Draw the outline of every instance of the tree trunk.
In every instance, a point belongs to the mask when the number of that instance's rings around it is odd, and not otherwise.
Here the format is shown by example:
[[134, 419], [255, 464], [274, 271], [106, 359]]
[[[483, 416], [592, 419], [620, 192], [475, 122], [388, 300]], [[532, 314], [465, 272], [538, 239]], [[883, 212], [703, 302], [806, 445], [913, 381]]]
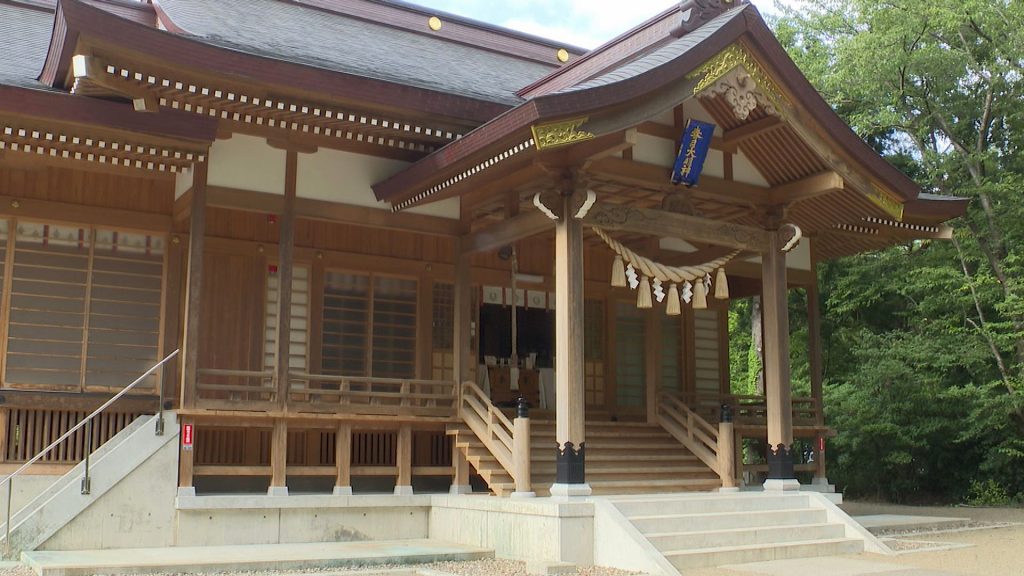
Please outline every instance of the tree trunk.
[[762, 313], [761, 298], [758, 296], [753, 296], [751, 304], [751, 345], [756, 354], [758, 361], [756, 368], [753, 365], [748, 368], [756, 369], [756, 373], [751, 375], [755, 385], [754, 394], [761, 396], [765, 396], [765, 387], [763, 367], [764, 365], [763, 344]]

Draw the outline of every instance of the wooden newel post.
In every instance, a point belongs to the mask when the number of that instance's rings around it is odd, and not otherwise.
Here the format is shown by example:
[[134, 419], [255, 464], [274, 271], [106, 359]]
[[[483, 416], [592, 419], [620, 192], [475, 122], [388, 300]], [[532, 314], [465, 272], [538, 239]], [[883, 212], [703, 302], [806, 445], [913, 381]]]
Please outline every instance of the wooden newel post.
[[515, 491], [511, 496], [516, 497], [533, 497], [537, 495], [532, 491], [531, 477], [532, 473], [531, 466], [531, 428], [529, 416], [529, 405], [524, 397], [519, 397], [517, 407], [517, 415], [513, 424], [513, 459], [515, 471]]
[[732, 411], [728, 404], [722, 404], [721, 409], [718, 436], [718, 466], [723, 491], [731, 491], [738, 490], [736, 479], [736, 445]]

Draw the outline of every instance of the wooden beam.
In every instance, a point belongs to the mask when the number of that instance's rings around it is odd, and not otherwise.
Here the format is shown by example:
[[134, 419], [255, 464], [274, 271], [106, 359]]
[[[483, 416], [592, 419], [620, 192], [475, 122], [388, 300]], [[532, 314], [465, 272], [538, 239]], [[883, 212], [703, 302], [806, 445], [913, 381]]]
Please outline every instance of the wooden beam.
[[[681, 141], [682, 129], [672, 126], [651, 121], [647, 121], [636, 126], [639, 133], [673, 141], [676, 145]], [[725, 152], [732, 153], [736, 151], [735, 146], [727, 142], [721, 137], [716, 136], [712, 138], [711, 148]]]
[[844, 180], [839, 174], [833, 171], [825, 171], [802, 179], [773, 187], [770, 193], [771, 199], [777, 204], [791, 203], [819, 196], [844, 189]]
[[201, 307], [203, 259], [205, 236], [207, 181], [208, 165], [204, 162], [196, 165], [194, 179], [190, 223], [189, 248], [187, 270], [187, 277], [182, 369], [181, 407], [192, 409], [195, 405], [198, 369], [199, 326]]
[[724, 131], [722, 138], [723, 143], [734, 148], [745, 140], [766, 132], [769, 132], [783, 125], [782, 121], [776, 116], [767, 116], [760, 119], [739, 126], [730, 130]]
[[[295, 198], [295, 213], [297, 218], [332, 222], [400, 231], [415, 232], [437, 236], [457, 236], [461, 227], [459, 220], [406, 212], [396, 213], [376, 208], [356, 206], [306, 198]], [[220, 186], [209, 186], [208, 201], [210, 206], [271, 214], [280, 214], [283, 208], [284, 196], [276, 194]]]
[[292, 279], [293, 273], [295, 225], [295, 206], [297, 186], [298, 154], [295, 150], [288, 150], [286, 154], [284, 199], [279, 228], [279, 255], [277, 275], [278, 279], [277, 327], [275, 358], [275, 379], [277, 386], [277, 400], [279, 406], [285, 406], [288, 399], [291, 338]]
[[130, 98], [135, 111], [154, 113], [159, 112], [159, 101], [153, 94], [140, 88], [136, 88], [127, 83], [123, 83], [112, 80], [106, 72], [106, 67], [104, 63], [95, 57], [78, 54], [72, 57], [72, 70], [77, 84], [82, 83], [88, 83], [95, 87]]
[[606, 230], [615, 230], [664, 237], [671, 237], [745, 250], [760, 252], [766, 249], [768, 233], [761, 229], [686, 215], [650, 209], [636, 208], [600, 203], [594, 203], [584, 220], [588, 225], [601, 227]]
[[144, 231], [159, 232], [171, 231], [172, 225], [172, 218], [165, 214], [142, 212], [112, 208], [7, 196], [0, 196], [0, 215], [29, 219], [43, 219], [48, 222], [59, 222], [66, 218], [66, 222], [78, 224], [86, 224]]
[[600, 159], [613, 156], [625, 150], [633, 148], [637, 141], [637, 130], [634, 128], [606, 135], [590, 141], [574, 145], [565, 149], [566, 166], [580, 166], [585, 169], [589, 164]]
[[538, 210], [532, 209], [516, 217], [507, 219], [487, 228], [476, 231], [463, 237], [461, 241], [462, 254], [468, 254], [493, 250], [515, 241], [549, 231], [553, 226], [554, 222]]
[[588, 166], [587, 173], [599, 176], [619, 183], [668, 192], [684, 191], [688, 194], [721, 202], [738, 204], [746, 206], [766, 206], [772, 203], [768, 188], [723, 179], [702, 174], [698, 185], [689, 189], [670, 183], [670, 168], [648, 163], [639, 162], [613, 157], [609, 157], [595, 161]]

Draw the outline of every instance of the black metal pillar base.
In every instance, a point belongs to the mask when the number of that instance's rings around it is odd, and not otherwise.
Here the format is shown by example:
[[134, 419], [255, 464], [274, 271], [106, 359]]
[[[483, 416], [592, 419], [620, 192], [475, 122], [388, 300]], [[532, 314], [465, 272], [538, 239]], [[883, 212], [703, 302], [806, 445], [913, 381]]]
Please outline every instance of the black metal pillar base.
[[556, 447], [556, 484], [585, 484], [585, 443], [581, 443], [578, 448], [571, 442], [567, 442], [562, 446]]
[[786, 480], [796, 478], [794, 468], [794, 461], [792, 447], [782, 444], [775, 446], [769, 445], [766, 456], [768, 467], [768, 472], [767, 479], [772, 480]]

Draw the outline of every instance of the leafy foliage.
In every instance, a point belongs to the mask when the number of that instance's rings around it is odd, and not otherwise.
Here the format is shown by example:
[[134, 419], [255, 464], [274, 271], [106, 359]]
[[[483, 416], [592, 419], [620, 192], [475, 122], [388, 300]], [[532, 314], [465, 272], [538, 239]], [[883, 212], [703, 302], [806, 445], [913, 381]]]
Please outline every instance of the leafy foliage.
[[[1024, 492], [1024, 277], [1024, 3], [1014, 0], [826, 0], [788, 12], [772, 23], [781, 41], [810, 80], [860, 136], [923, 187], [923, 192], [971, 198], [968, 214], [954, 222], [954, 241], [917, 241], [819, 266], [824, 319], [822, 329], [827, 419], [840, 435], [829, 445], [831, 476], [850, 493], [902, 500], [988, 498], [1000, 487], [1008, 496]], [[794, 380], [804, 386], [807, 379], [806, 357], [793, 353]], [[750, 338], [739, 336], [732, 353], [746, 365]], [[736, 329], [749, 328], [742, 305], [733, 306]], [[791, 305], [793, 326], [803, 326], [798, 308]], [[733, 365], [746, 378], [748, 366]], [[806, 350], [794, 340], [793, 351]]]

